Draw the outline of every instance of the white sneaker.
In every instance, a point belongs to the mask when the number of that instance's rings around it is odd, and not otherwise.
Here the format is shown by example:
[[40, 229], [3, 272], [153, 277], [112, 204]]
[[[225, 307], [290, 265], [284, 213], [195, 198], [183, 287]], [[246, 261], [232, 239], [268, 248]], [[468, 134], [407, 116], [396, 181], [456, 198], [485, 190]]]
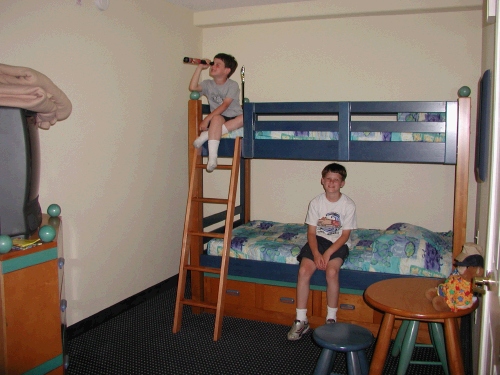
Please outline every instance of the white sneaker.
[[310, 327], [308, 322], [306, 321], [295, 320], [292, 326], [287, 335], [287, 339], [291, 341], [295, 341], [300, 339], [309, 329]]

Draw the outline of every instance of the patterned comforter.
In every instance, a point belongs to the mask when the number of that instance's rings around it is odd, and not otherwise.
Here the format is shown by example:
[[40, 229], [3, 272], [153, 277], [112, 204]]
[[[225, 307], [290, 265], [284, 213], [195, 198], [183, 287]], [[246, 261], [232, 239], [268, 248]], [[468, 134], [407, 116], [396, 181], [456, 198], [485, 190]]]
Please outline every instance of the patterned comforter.
[[[421, 227], [405, 223], [397, 223], [384, 230], [366, 229], [359, 229], [351, 231], [352, 247], [348, 256], [341, 269], [346, 269], [375, 272], [432, 277], [448, 277], [452, 270], [452, 232], [440, 233], [431, 231]], [[303, 224], [287, 224], [268, 221], [256, 220], [234, 229], [231, 244], [230, 257], [263, 261], [293, 264], [299, 263], [296, 258], [302, 248], [307, 241], [307, 226]], [[222, 239], [213, 239], [207, 245], [207, 255], [220, 255], [222, 251]]]

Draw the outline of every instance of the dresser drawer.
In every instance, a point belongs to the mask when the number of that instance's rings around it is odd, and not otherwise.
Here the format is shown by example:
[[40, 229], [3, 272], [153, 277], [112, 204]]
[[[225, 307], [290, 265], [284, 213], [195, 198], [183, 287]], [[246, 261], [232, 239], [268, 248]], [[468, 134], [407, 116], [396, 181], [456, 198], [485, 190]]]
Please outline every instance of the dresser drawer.
[[[255, 284], [232, 280], [227, 280], [226, 286], [225, 303], [227, 305], [231, 305], [251, 307], [255, 307]], [[216, 304], [217, 302], [219, 279], [211, 277], [205, 277], [205, 292], [206, 302]]]
[[[256, 303], [258, 307], [268, 311], [287, 313], [295, 315], [296, 311], [296, 288], [267, 285], [256, 285]], [[312, 308], [312, 300], [310, 292], [308, 303], [307, 306], [309, 312]]]
[[[367, 305], [364, 300], [362, 295], [348, 294], [341, 293], [339, 297], [339, 308], [337, 312], [337, 317], [339, 321], [348, 321], [372, 323], [374, 322], [374, 310]], [[326, 318], [327, 304], [326, 292], [322, 292], [322, 301], [321, 316]]]

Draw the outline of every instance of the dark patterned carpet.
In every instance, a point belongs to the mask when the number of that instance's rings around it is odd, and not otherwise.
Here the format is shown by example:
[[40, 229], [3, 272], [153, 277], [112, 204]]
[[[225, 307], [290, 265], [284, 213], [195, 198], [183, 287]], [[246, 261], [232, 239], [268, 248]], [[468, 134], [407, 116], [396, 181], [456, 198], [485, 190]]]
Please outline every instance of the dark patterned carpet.
[[[172, 333], [175, 298], [175, 288], [171, 288], [71, 339], [67, 342], [67, 353], [69, 357], [68, 375], [85, 374], [142, 374], [146, 375], [161, 374], [278, 374], [297, 375], [312, 374], [321, 350], [314, 342], [310, 331], [300, 341], [292, 342], [286, 340], [287, 326], [252, 321], [228, 317], [224, 318], [222, 336], [217, 343], [213, 341], [214, 314], [193, 315], [187, 306], [184, 311], [181, 331], [176, 334]], [[442, 367], [434, 365], [410, 365], [407, 374], [432, 375], [444, 374]], [[427, 361], [438, 360], [433, 348], [415, 348], [413, 360]], [[341, 353], [335, 358], [334, 373], [347, 374], [345, 355]], [[394, 358], [389, 354], [383, 374], [396, 374], [398, 358]], [[462, 321], [462, 335], [468, 332], [465, 328], [469, 323]], [[374, 344], [367, 351], [369, 361], [373, 353]], [[470, 348], [464, 347], [464, 357], [470, 356]], [[470, 335], [461, 342], [470, 343]], [[471, 370], [466, 367], [467, 374]]]

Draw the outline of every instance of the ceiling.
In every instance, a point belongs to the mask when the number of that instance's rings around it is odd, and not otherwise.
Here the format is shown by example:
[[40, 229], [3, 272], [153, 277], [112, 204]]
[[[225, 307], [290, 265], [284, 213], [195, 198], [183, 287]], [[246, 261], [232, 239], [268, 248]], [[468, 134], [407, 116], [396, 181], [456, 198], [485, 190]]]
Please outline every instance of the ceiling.
[[243, 7], [262, 5], [276, 4], [298, 2], [305, 0], [166, 0], [169, 2], [181, 6], [188, 8], [196, 12], [201, 11], [205, 11], [223, 9]]

